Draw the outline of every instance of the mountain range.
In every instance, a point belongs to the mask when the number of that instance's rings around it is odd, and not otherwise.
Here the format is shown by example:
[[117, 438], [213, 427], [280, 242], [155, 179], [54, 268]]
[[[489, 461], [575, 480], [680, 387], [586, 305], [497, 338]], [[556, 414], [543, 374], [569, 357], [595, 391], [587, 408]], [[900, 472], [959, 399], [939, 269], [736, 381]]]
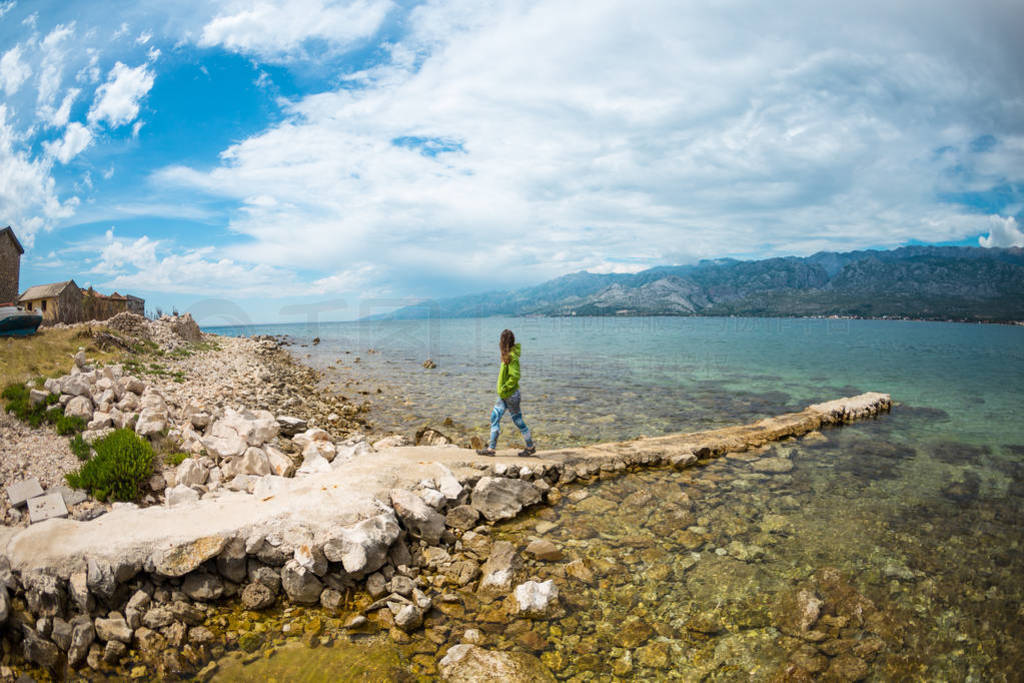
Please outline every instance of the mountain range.
[[445, 317], [611, 315], [784, 316], [853, 316], [999, 322], [1024, 320], [1024, 248], [909, 246], [883, 251], [820, 252], [808, 257], [786, 257], [747, 261], [720, 258], [683, 266], [660, 266], [629, 274], [575, 272], [532, 287], [425, 301], [375, 318], [398, 319]]

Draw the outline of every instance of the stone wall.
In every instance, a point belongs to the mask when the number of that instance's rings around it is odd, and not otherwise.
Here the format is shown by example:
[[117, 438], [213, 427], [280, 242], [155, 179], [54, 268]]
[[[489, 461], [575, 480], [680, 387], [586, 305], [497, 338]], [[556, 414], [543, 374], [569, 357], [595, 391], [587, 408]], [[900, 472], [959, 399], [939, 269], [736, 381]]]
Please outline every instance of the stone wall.
[[19, 294], [20, 262], [20, 253], [10, 238], [5, 235], [0, 235], [0, 303], [11, 303], [16, 302]]

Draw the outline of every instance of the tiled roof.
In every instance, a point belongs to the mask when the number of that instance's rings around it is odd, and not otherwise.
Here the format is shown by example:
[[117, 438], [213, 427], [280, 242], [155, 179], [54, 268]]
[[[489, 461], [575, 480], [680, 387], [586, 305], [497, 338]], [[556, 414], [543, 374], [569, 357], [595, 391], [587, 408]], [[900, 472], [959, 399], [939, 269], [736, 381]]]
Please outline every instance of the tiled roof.
[[68, 285], [74, 282], [70, 280], [51, 284], [38, 285], [28, 288], [19, 298], [20, 301], [32, 300], [46, 298], [52, 298], [58, 296]]

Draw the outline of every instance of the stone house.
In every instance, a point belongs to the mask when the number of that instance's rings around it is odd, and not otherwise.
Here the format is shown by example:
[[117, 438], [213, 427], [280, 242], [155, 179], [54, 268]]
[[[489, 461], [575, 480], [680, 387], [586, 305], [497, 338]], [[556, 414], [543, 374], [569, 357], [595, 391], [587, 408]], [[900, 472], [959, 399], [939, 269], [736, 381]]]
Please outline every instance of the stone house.
[[93, 320], [102, 321], [122, 312], [129, 312], [144, 316], [144, 299], [130, 295], [123, 295], [116, 292], [110, 295], [103, 295], [90, 287], [82, 290], [84, 301], [84, 316], [86, 320]]
[[14, 304], [18, 298], [20, 272], [20, 257], [24, 254], [24, 250], [10, 226], [0, 229], [0, 304], [9, 303]]
[[85, 320], [84, 303], [84, 297], [81, 290], [73, 280], [68, 281], [30, 287], [20, 296], [19, 301], [27, 310], [40, 313], [43, 317], [43, 325], [59, 323], [77, 323]]

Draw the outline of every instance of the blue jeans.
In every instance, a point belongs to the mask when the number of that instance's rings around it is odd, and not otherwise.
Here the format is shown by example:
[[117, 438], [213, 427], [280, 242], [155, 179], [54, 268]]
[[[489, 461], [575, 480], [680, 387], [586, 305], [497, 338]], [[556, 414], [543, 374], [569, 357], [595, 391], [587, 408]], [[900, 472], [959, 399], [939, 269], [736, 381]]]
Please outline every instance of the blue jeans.
[[500, 420], [507, 410], [513, 422], [523, 435], [528, 449], [533, 447], [532, 434], [523, 419], [520, 407], [520, 393], [518, 390], [507, 398], [503, 399], [499, 397], [491, 413], [491, 420], [489, 448], [495, 450], [500, 432]]

